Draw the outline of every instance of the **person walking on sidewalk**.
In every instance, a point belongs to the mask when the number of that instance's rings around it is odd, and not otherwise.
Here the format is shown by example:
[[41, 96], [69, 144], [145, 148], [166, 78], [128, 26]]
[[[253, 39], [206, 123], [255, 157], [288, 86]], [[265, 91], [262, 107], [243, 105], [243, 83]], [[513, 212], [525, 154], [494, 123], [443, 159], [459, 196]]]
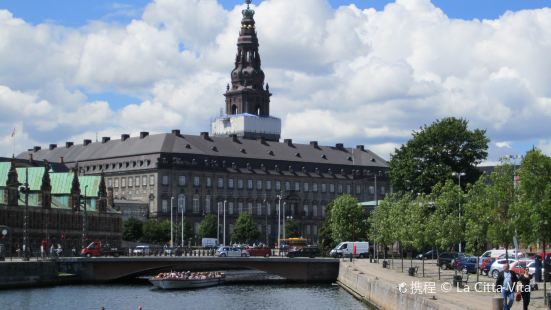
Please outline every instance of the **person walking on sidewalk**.
[[531, 283], [532, 275], [529, 274], [529, 269], [530, 268], [526, 267], [523, 273], [519, 276], [519, 280], [521, 284], [519, 285], [519, 289], [522, 297], [523, 303], [523, 310], [527, 310], [530, 302], [531, 288]]
[[501, 292], [503, 299], [503, 310], [510, 310], [514, 302], [516, 284], [518, 281], [517, 275], [509, 270], [509, 264], [505, 264], [503, 270], [499, 274], [496, 283], [497, 292]]

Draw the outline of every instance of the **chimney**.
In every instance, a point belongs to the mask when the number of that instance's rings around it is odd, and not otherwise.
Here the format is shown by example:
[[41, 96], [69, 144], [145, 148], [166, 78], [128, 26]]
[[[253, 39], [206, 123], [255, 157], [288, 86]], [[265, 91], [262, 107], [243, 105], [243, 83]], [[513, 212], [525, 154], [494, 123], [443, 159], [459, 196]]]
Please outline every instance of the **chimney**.
[[173, 131], [172, 129], [172, 134], [178, 136], [180, 136], [181, 135], [180, 130], [176, 129], [174, 129]]
[[344, 148], [344, 147], [343, 143], [337, 143], [335, 147], [340, 150], [343, 150]]
[[289, 146], [293, 146], [292, 141], [292, 139], [284, 139], [284, 143], [288, 145]]
[[37, 152], [41, 150], [41, 147], [39, 146], [34, 146], [33, 150], [35, 151], [33, 152]]
[[110, 141], [110, 137], [102, 137], [102, 143], [108, 143], [106, 142]]
[[209, 136], [208, 132], [201, 132], [200, 135], [203, 139], [208, 140], [209, 140]]
[[356, 149], [363, 151], [365, 151], [365, 149], [364, 145], [358, 145], [357, 144]]
[[140, 132], [140, 139], [143, 139], [149, 135], [149, 132]]
[[63, 164], [64, 164], [64, 157], [62, 156], [60, 156], [60, 163]]
[[265, 137], [260, 137], [259, 140], [261, 144], [265, 145], [266, 144], [266, 140]]
[[230, 136], [233, 142], [239, 143], [239, 141], [236, 134], [231, 134]]
[[49, 150], [55, 150], [53, 149], [57, 148], [57, 144], [50, 144], [49, 146]]
[[130, 138], [130, 135], [128, 134], [121, 134], [121, 141], [125, 141]]
[[310, 141], [310, 145], [315, 148], [317, 149], [319, 148], [318, 143], [317, 141]]
[[83, 141], [83, 145], [86, 146], [92, 143], [92, 140], [88, 139], [86, 139]]
[[70, 141], [66, 142], [65, 146], [67, 147], [65, 148], [69, 148], [73, 146], [75, 144], [72, 142], [68, 142]]
[[29, 153], [29, 162], [32, 163], [33, 161], [33, 154], [31, 153]]

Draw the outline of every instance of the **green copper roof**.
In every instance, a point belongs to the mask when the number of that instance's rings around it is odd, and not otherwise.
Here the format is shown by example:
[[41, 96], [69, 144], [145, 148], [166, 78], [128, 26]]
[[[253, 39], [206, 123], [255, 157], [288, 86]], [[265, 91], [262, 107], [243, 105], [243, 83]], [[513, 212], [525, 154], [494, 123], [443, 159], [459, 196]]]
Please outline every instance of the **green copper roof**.
[[[28, 170], [28, 177], [29, 187], [32, 191], [36, 191], [40, 190], [42, 179], [44, 172], [44, 167], [32, 167], [28, 168], [16, 168], [18, 176], [19, 183], [25, 183], [25, 170], [29, 169]], [[5, 187], [7, 182], [8, 174], [10, 167], [10, 162], [0, 162], [0, 187]]]

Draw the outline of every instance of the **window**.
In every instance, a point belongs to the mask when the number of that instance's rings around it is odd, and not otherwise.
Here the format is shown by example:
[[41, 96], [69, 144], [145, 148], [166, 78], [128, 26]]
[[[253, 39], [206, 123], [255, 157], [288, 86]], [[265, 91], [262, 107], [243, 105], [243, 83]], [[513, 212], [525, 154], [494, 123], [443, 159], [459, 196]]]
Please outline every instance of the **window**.
[[253, 180], [249, 179], [247, 181], [247, 189], [252, 190], [253, 188]]
[[200, 212], [200, 208], [199, 197], [198, 195], [194, 195], [193, 198], [193, 213], [198, 213]]
[[206, 187], [210, 187], [208, 188], [212, 187], [212, 181], [211, 177], [206, 177]]
[[327, 185], [324, 183], [322, 183], [321, 186], [321, 192], [324, 193], [327, 191]]
[[185, 186], [186, 184], [186, 176], [182, 176], [184, 175], [178, 177], [178, 185], [181, 186]]
[[244, 205], [243, 202], [238, 202], [238, 213], [241, 214], [242, 214], [244, 210], [243, 209]]
[[178, 197], [178, 212], [180, 213], [185, 212], [186, 204], [185, 195], [183, 194], [179, 194]]
[[290, 190], [290, 185], [291, 187], [290, 182], [286, 181], [288, 182], [285, 182], [285, 190], [288, 191]]
[[135, 185], [136, 187], [140, 186], [140, 177], [135, 177]]
[[267, 235], [271, 235], [271, 225], [268, 224], [266, 227], [266, 233]]
[[204, 205], [205, 213], [211, 213], [211, 197], [210, 195], [206, 195], [205, 198], [205, 203]]
[[374, 194], [375, 190], [374, 191], [374, 186], [369, 186], [369, 192], [370, 194]]
[[280, 191], [281, 189], [281, 183], [280, 181], [276, 181], [275, 184], [275, 189], [276, 191]]
[[317, 225], [313, 225], [312, 228], [313, 235], [317, 235], [318, 233], [318, 227]]
[[200, 224], [201, 223], [197, 222], [194, 224], [194, 232], [195, 234], [199, 234]]
[[294, 185], [295, 192], [296, 191], [300, 191], [300, 184], [299, 182], [295, 182]]
[[147, 186], [147, 176], [142, 176], [142, 186]]
[[356, 185], [356, 194], [359, 195], [361, 194], [361, 186], [360, 185]]
[[126, 187], [126, 178], [121, 178], [121, 187]]
[[341, 194], [343, 193], [343, 185], [342, 184], [338, 184], [338, 188], [337, 186], [338, 190], [338, 193]]
[[309, 209], [308, 205], [304, 205], [303, 208], [304, 212], [304, 216], [307, 217], [309, 216]]
[[350, 194], [351, 194], [351, 186], [352, 185], [348, 184], [346, 186], [346, 192]]
[[266, 204], [266, 213], [267, 215], [271, 215], [271, 205], [268, 201]]
[[332, 193], [336, 192], [335, 191], [335, 185], [331, 183], [329, 186], [331, 194]]
[[113, 187], [118, 188], [119, 186], [119, 179], [117, 178], [116, 177], [114, 181], [115, 186]]
[[228, 214], [233, 215], [234, 213], [234, 204], [233, 202], [229, 202], [228, 205]]
[[156, 185], [155, 184], [155, 177], [154, 175], [150, 175], [149, 185], [152, 186]]
[[230, 236], [232, 234], [234, 229], [234, 225], [232, 224], [230, 224], [229, 227]]
[[193, 185], [196, 186], [200, 186], [200, 177], [198, 176], [194, 176], [193, 181]]
[[309, 190], [309, 183], [306, 182], [303, 184], [304, 192], [308, 192]]
[[325, 218], [326, 214], [326, 206], [322, 206], [321, 208], [322, 212], [322, 218]]
[[317, 217], [318, 215], [318, 207], [317, 205], [313, 205], [312, 208], [312, 215], [313, 217]]
[[109, 188], [113, 187], [113, 180], [112, 179], [108, 179], [107, 181], [108, 185]]
[[167, 175], [163, 175], [162, 178], [162, 185], [164, 185], [165, 186], [169, 184], [169, 177]]
[[243, 179], [238, 179], [238, 183], [237, 181], [238, 185], [238, 189], [243, 189]]
[[256, 188], [258, 191], [262, 190], [262, 180], [257, 180], [256, 183]]
[[257, 203], [257, 215], [262, 215], [262, 203], [258, 202]]
[[312, 190], [313, 192], [317, 192], [318, 190], [318, 185], [317, 183], [313, 183], [312, 186]]
[[164, 199], [162, 201], [162, 213], [168, 213], [168, 200]]
[[266, 181], [266, 189], [267, 191], [271, 191], [272, 187], [272, 185], [271, 181], [267, 180], [269, 181]]
[[247, 205], [247, 211], [251, 216], [253, 213], [253, 204], [252, 202], [248, 202]]
[[385, 187], [383, 186], [381, 186], [381, 191], [380, 192], [381, 194], [385, 194]]
[[133, 187], [133, 177], [129, 177], [128, 180], [128, 187]]
[[228, 187], [229, 189], [233, 189], [234, 187], [234, 179], [230, 178], [228, 180]]
[[306, 225], [306, 235], [310, 235], [311, 231], [311, 226], [310, 225]]
[[224, 178], [222, 177], [218, 177], [217, 182], [217, 187], [220, 188], [224, 188]]

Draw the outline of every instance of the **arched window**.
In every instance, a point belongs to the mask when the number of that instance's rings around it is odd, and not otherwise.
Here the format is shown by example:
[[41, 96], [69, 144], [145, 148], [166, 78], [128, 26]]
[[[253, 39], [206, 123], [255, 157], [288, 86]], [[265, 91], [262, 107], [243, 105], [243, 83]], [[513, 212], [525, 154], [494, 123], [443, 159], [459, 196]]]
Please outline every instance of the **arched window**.
[[234, 103], [231, 107], [231, 113], [232, 115], [236, 115], [237, 113], [237, 107]]
[[256, 113], [259, 117], [261, 114], [261, 109], [260, 105], [257, 105], [255, 111], [256, 109]]

